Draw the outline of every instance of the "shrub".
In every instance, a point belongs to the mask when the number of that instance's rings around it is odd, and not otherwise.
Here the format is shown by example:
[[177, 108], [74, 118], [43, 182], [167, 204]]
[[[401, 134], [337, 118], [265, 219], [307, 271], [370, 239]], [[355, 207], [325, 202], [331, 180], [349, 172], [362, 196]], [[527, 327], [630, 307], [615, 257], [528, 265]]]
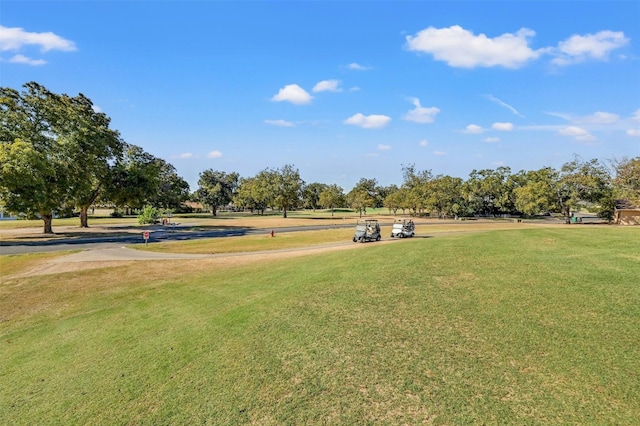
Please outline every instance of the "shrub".
[[157, 223], [160, 215], [157, 209], [151, 206], [147, 206], [137, 218], [139, 224], [150, 224]]

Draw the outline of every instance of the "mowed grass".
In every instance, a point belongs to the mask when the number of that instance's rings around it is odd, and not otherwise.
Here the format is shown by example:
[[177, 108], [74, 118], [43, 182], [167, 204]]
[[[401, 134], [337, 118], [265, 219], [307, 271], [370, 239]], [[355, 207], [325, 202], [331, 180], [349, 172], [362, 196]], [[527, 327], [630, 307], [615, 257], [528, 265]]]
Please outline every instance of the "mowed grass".
[[640, 413], [640, 228], [577, 227], [498, 231], [409, 240], [387, 245], [371, 243], [363, 250], [344, 251], [234, 267], [200, 261], [138, 262], [123, 267], [3, 281], [0, 305], [0, 424], [583, 424], [639, 424]]
[[230, 253], [249, 252], [269, 250], [279, 250], [339, 243], [350, 242], [354, 234], [354, 230], [350, 228], [330, 229], [319, 231], [285, 232], [274, 232], [274, 238], [267, 231], [262, 235], [253, 235], [224, 238], [190, 239], [183, 241], [154, 242], [145, 247], [138, 244], [129, 246], [136, 249], [157, 252], [165, 252], [195, 254], [207, 254]]

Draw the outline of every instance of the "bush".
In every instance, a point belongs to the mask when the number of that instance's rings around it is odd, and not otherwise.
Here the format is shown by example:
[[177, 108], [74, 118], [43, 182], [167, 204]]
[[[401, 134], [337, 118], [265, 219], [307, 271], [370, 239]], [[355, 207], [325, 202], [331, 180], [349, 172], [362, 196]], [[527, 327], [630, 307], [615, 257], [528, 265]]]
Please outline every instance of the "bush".
[[152, 224], [157, 223], [160, 215], [157, 209], [151, 206], [147, 206], [137, 218], [139, 224]]

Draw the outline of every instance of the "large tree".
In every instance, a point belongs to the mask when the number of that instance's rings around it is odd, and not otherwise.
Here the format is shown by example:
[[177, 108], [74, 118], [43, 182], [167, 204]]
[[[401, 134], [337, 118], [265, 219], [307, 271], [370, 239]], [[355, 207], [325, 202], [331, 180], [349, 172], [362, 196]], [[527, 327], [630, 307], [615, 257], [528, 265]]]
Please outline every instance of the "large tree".
[[565, 163], [560, 170], [556, 191], [557, 199], [566, 222], [570, 223], [570, 214], [571, 210], [578, 207], [580, 202], [600, 203], [600, 201], [611, 198], [612, 194], [611, 178], [607, 169], [596, 158], [589, 161], [583, 161], [580, 157], [576, 155], [573, 161]]
[[[2, 143], [4, 170], [0, 189], [6, 208], [16, 213], [36, 214], [44, 220], [44, 233], [52, 233], [51, 222], [54, 212], [73, 207], [80, 209], [81, 226], [87, 227], [87, 209], [95, 201], [109, 176], [108, 169], [121, 154], [123, 145], [118, 132], [109, 128], [110, 120], [104, 113], [96, 112], [90, 99], [81, 94], [74, 97], [65, 94], [59, 95], [34, 82], [23, 85], [25, 90], [21, 93], [11, 88], [0, 88], [0, 139]], [[26, 169], [19, 167], [23, 156], [28, 154], [34, 161], [29, 166], [30, 177], [22, 176]]]
[[617, 197], [627, 199], [634, 203], [640, 204], [640, 157], [636, 157], [631, 159], [626, 158], [615, 163], [615, 177], [613, 182]]
[[526, 215], [534, 215], [549, 211], [557, 211], [560, 209], [558, 196], [558, 189], [559, 175], [557, 171], [549, 166], [541, 169], [533, 171], [521, 171], [512, 178], [519, 184], [513, 190], [515, 197], [515, 208], [520, 212]]
[[213, 216], [217, 216], [217, 211], [219, 207], [229, 204], [233, 199], [233, 197], [238, 187], [239, 177], [238, 173], [229, 173], [208, 169], [200, 173], [198, 183], [199, 187], [196, 192], [197, 199], [204, 205], [208, 206]]
[[286, 165], [278, 169], [266, 169], [260, 172], [255, 178], [255, 191], [263, 200], [266, 195], [268, 197], [269, 203], [272, 207], [281, 209], [285, 219], [289, 210], [296, 207], [300, 204], [304, 185], [304, 181], [300, 178], [299, 171], [292, 165]]
[[321, 183], [315, 182], [304, 186], [302, 194], [303, 202], [305, 208], [310, 209], [314, 211], [321, 205], [320, 200], [320, 195], [329, 185]]
[[175, 208], [188, 198], [188, 184], [176, 174], [175, 168], [164, 160], [154, 156], [138, 146], [129, 144], [126, 148], [123, 156], [111, 167], [108, 180], [103, 197], [103, 201], [112, 203], [117, 207], [125, 208], [140, 209], [148, 205], [158, 208]]
[[319, 205], [325, 208], [331, 209], [332, 218], [334, 215], [334, 210], [336, 207], [343, 206], [345, 202], [345, 197], [342, 188], [335, 184], [327, 185], [325, 189], [320, 193], [319, 200]]

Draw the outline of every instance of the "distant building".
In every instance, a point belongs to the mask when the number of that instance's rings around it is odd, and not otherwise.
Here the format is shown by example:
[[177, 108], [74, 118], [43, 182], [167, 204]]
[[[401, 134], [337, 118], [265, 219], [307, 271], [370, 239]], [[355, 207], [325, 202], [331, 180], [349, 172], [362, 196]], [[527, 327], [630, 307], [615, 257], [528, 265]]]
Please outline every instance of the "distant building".
[[632, 203], [628, 200], [616, 200], [615, 203], [614, 219], [614, 223], [620, 225], [640, 225], [640, 207]]

